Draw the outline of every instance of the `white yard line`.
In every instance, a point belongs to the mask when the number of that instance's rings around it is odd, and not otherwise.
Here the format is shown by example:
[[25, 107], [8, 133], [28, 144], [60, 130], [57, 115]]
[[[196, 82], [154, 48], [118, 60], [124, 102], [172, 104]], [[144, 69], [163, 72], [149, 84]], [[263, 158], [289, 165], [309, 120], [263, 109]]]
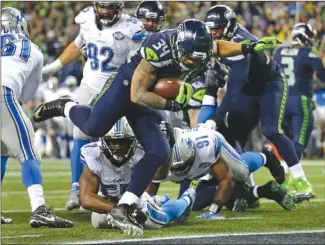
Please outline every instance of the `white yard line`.
[[173, 236], [157, 238], [144, 238], [132, 239], [108, 240], [88, 241], [65, 243], [63, 244], [112, 244], [130, 242], [139, 242], [144, 241], [149, 242], [147, 241], [154, 242], [160, 242], [164, 240], [188, 239], [205, 238], [223, 237], [225, 236], [229, 237], [230, 236], [244, 236], [265, 235], [277, 235], [298, 234], [319, 233], [324, 233], [325, 231], [325, 230], [302, 230], [298, 231], [289, 231], [277, 232], [279, 231], [271, 232], [261, 232], [239, 233], [224, 233], [209, 235], [197, 235], [177, 236]]
[[45, 237], [48, 235], [22, 235], [18, 236], [6, 236], [1, 238], [4, 239], [10, 239], [25, 238], [30, 238], [41, 237]]

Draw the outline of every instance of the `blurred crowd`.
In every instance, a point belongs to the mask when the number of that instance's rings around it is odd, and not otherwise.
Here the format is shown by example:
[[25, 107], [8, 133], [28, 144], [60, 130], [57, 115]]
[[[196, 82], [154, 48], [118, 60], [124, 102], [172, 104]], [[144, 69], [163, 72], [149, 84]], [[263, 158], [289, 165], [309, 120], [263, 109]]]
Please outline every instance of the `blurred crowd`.
[[[192, 18], [203, 20], [208, 9], [217, 4], [224, 4], [229, 6], [235, 10], [238, 22], [244, 26], [259, 38], [266, 36], [275, 36], [285, 43], [291, 41], [291, 30], [293, 25], [297, 22], [307, 22], [317, 29], [319, 40], [325, 40], [325, 2], [315, 2], [311, 1], [299, 2], [264, 2], [250, 1], [240, 2], [206, 1], [164, 1], [162, 3], [166, 11], [166, 18], [163, 29], [174, 28], [185, 19]], [[79, 31], [79, 27], [75, 24], [74, 19], [77, 14], [84, 8], [92, 5], [92, 1], [86, 2], [82, 1], [78, 2], [58, 1], [20, 1], [18, 2], [2, 2], [3, 7], [10, 6], [20, 9], [24, 14], [30, 25], [30, 34], [31, 38], [43, 51], [46, 64], [53, 62], [77, 35]], [[79, 84], [82, 77], [82, 70], [84, 59], [80, 58], [77, 62], [64, 67], [57, 75], [58, 84], [55, 87], [64, 87], [67, 76], [74, 76]], [[124, 12], [131, 15], [135, 15], [136, 7], [142, 1], [126, 1]], [[54, 127], [48, 126], [33, 125], [37, 128], [43, 128], [44, 133], [51, 135], [55, 146], [56, 131]], [[36, 105], [34, 100], [24, 106], [26, 113], [31, 114]]]
[[[308, 22], [317, 29], [320, 40], [325, 36], [325, 2], [264, 2], [257, 2], [253, 1], [249, 2], [195, 1], [164, 1], [163, 4], [166, 10], [166, 20], [164, 23], [164, 28], [171, 28], [175, 27], [182, 21], [189, 18], [194, 18], [203, 20], [208, 9], [215, 4], [225, 4], [234, 9], [237, 15], [238, 22], [254, 33], [257, 37], [268, 36], [276, 36], [282, 41], [290, 40], [290, 35], [291, 29], [296, 21]], [[23, 1], [19, 2], [4, 2], [3, 5], [12, 6], [22, 10], [30, 23], [31, 31], [31, 39], [38, 44], [43, 51], [46, 59], [46, 63], [52, 62], [75, 37], [78, 33], [78, 26], [74, 22], [74, 18], [83, 8], [92, 4], [92, 2], [44, 1]], [[82, 59], [80, 61], [65, 67], [59, 75], [59, 80], [62, 81], [69, 75], [75, 75], [79, 81], [82, 75]], [[125, 2], [125, 12], [133, 16], [137, 6], [140, 1]]]

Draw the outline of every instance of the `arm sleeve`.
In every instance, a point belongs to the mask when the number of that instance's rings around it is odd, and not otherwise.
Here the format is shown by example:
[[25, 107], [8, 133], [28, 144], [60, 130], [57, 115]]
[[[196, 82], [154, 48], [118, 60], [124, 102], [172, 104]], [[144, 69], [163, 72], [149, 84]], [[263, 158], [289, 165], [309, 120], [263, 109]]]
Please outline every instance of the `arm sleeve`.
[[223, 118], [227, 112], [231, 109], [234, 103], [237, 99], [242, 88], [246, 81], [247, 81], [250, 67], [250, 61], [249, 56], [245, 58], [237, 61], [232, 64], [231, 69], [231, 70], [227, 84], [227, 91], [224, 98], [223, 99], [220, 106], [217, 110], [216, 112], [216, 116], [220, 118]]

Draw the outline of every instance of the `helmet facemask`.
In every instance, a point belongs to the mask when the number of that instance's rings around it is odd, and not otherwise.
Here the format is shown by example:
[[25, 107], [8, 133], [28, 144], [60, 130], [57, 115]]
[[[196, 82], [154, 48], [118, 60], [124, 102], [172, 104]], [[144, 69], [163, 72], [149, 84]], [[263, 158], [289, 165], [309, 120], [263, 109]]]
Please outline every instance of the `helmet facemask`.
[[318, 47], [317, 36], [317, 32], [311, 25], [303, 23], [297, 23], [293, 28], [291, 35], [292, 35], [293, 43], [294, 44], [311, 46]]
[[97, 21], [100, 25], [108, 27], [111, 26], [117, 22], [120, 18], [124, 7], [124, 3], [122, 2], [99, 1], [98, 1], [94, 1], [94, 8], [96, 16]]

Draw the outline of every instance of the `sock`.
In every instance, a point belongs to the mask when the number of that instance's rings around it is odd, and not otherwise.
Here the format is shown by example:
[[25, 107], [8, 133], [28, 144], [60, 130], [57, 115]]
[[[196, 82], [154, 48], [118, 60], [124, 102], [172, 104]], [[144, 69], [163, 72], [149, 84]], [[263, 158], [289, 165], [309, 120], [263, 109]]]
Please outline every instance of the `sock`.
[[71, 109], [74, 105], [78, 105], [77, 104], [76, 102], [68, 102], [65, 104], [64, 111], [64, 115], [67, 117], [69, 117], [69, 114]]
[[1, 156], [1, 184], [2, 182], [6, 171], [6, 167], [9, 156]]
[[27, 189], [29, 195], [31, 207], [32, 208], [32, 212], [34, 212], [39, 206], [44, 205], [45, 205], [45, 201], [43, 193], [43, 189], [42, 185], [39, 184], [36, 184], [29, 186]]
[[26, 160], [21, 163], [22, 171], [22, 179], [23, 183], [25, 186], [27, 188], [33, 185], [42, 185], [42, 177], [39, 162], [36, 160]]
[[280, 162], [284, 169], [285, 173], [285, 174], [289, 173], [289, 169], [287, 164], [286, 164], [284, 160], [280, 160]]
[[256, 152], [246, 152], [242, 154], [241, 157], [248, 167], [250, 172], [254, 172], [264, 165], [265, 161], [265, 157], [261, 154]]
[[255, 183], [253, 173], [250, 173], [249, 177], [248, 178], [248, 182], [250, 187], [256, 186], [255, 185]]
[[292, 174], [292, 177], [295, 178], [301, 177], [302, 178], [306, 180], [306, 177], [304, 171], [303, 171], [301, 163], [297, 163], [299, 164], [294, 164], [296, 165], [292, 166], [289, 168]]
[[291, 141], [283, 134], [276, 134], [271, 138], [269, 139], [275, 146], [281, 156], [290, 168], [299, 162], [299, 160], [293, 145]]
[[258, 196], [257, 190], [258, 186], [254, 186], [250, 188], [250, 190], [247, 195], [247, 199], [246, 197], [248, 203], [250, 204], [253, 203], [259, 199], [259, 194]]
[[118, 205], [125, 204], [132, 205], [134, 203], [138, 203], [139, 199], [140, 198], [133, 193], [128, 191], [126, 191], [122, 196], [118, 203]]
[[132, 171], [129, 185], [127, 191], [134, 193], [136, 196], [140, 197], [147, 187], [153, 178], [158, 169], [160, 165], [166, 163], [160, 160], [162, 159], [156, 155], [148, 153], [146, 153], [142, 159], [137, 163]]
[[188, 197], [182, 197], [182, 198], [175, 200], [170, 200], [163, 205], [162, 204], [161, 208], [164, 212], [166, 214], [166, 218], [165, 222], [168, 223], [172, 221], [181, 217], [186, 210], [190, 203], [190, 200], [186, 200], [186, 198], [189, 199]]
[[79, 191], [79, 183], [77, 182], [73, 182], [71, 187], [70, 192], [73, 191]]
[[88, 143], [89, 143], [89, 140], [81, 140], [75, 139], [73, 144], [73, 148], [71, 154], [71, 167], [72, 183], [78, 183], [82, 172], [83, 167], [80, 161], [81, 148]]

